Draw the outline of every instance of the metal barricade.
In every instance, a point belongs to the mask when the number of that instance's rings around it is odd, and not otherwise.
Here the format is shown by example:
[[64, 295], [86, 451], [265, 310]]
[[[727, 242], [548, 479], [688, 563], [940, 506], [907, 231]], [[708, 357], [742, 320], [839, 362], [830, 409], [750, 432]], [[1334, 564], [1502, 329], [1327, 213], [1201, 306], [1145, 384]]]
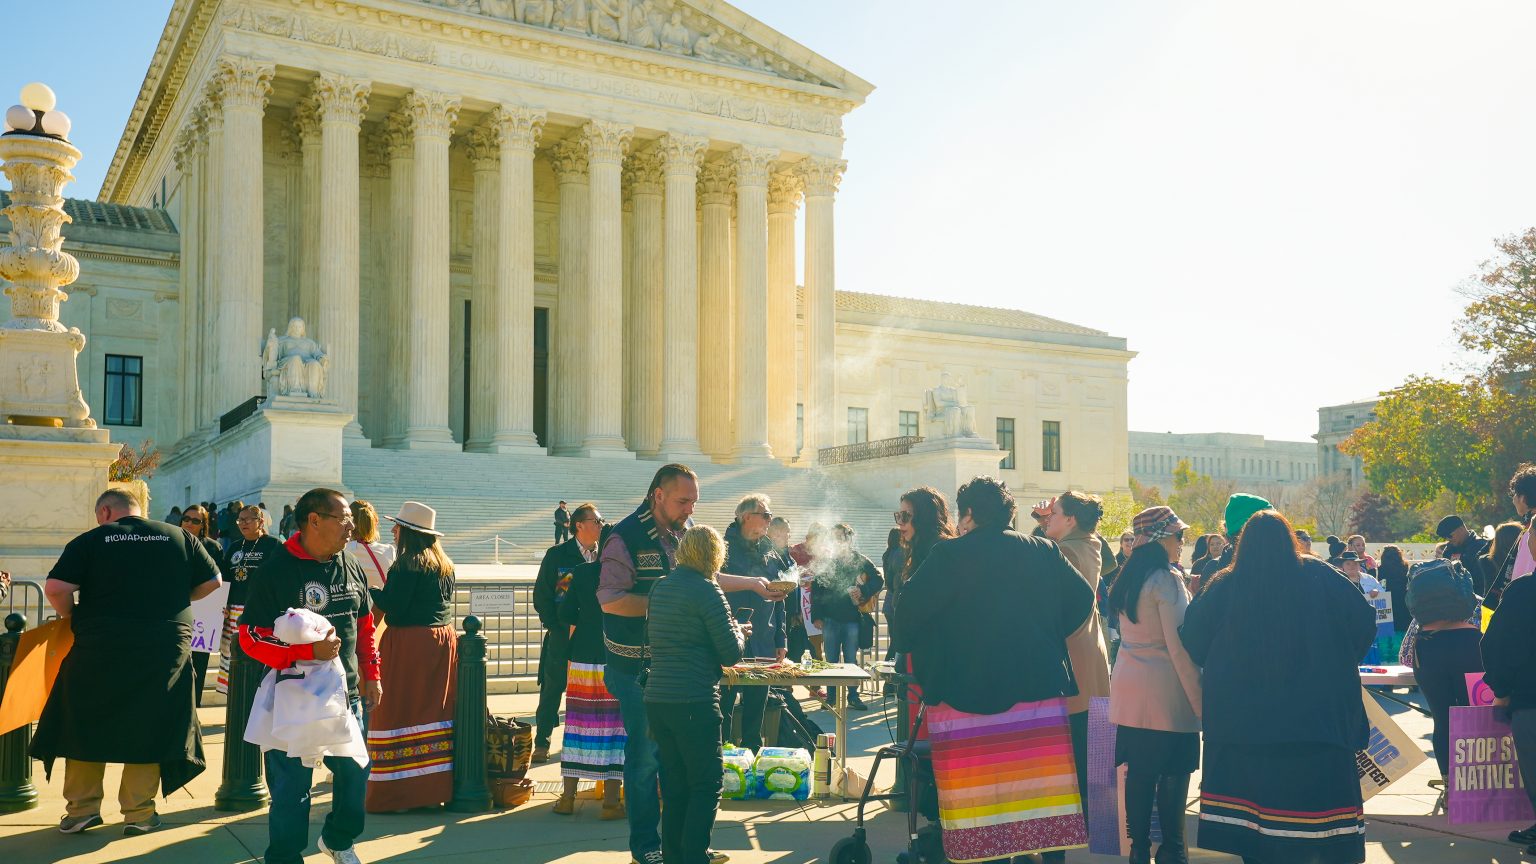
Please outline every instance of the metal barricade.
[[[460, 581], [455, 592], [453, 612], [455, 629], [464, 630], [464, 619], [472, 614], [481, 621], [481, 633], [487, 642], [486, 674], [489, 679], [537, 677], [543, 629], [532, 601], [534, 583], [530, 581], [474, 581]], [[472, 611], [472, 594], [479, 592], [512, 593], [511, 603], [502, 602], [497, 606], [510, 611]]]
[[20, 613], [26, 617], [28, 629], [33, 628], [57, 616], [47, 602], [42, 585], [35, 582], [18, 580], [13, 582], [9, 594], [4, 601], [0, 601], [0, 620], [12, 613]]

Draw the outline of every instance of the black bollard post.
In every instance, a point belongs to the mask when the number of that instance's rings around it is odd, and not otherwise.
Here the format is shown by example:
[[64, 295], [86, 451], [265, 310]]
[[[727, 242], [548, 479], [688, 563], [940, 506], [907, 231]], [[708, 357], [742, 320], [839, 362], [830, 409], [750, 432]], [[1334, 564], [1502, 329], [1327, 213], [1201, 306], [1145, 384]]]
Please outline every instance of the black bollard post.
[[[35, 808], [39, 805], [37, 789], [32, 781], [32, 761], [29, 754], [31, 726], [30, 722], [0, 737], [0, 812], [17, 812]], [[22, 633], [27, 623], [25, 617], [17, 612], [6, 616], [4, 623], [6, 632], [0, 636], [0, 695], [4, 692]]]
[[474, 813], [489, 811], [492, 807], [491, 795], [488, 787], [485, 744], [487, 707], [486, 668], [487, 640], [480, 632], [482, 624], [477, 617], [469, 616], [464, 619], [464, 634], [457, 639], [457, 685], [454, 727], [453, 780], [454, 797], [447, 807], [449, 811]]
[[222, 782], [215, 795], [214, 809], [218, 811], [240, 812], [258, 809], [267, 805], [270, 799], [263, 777], [262, 751], [259, 747], [245, 741], [243, 735], [265, 667], [247, 657], [239, 644], [237, 631], [231, 634], [231, 664], [227, 697]]

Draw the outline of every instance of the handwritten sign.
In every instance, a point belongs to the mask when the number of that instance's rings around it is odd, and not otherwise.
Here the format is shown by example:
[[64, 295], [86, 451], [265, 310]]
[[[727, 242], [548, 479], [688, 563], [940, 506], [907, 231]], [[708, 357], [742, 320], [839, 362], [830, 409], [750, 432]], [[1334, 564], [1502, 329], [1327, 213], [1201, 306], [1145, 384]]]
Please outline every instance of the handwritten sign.
[[1367, 748], [1357, 752], [1356, 759], [1363, 799], [1368, 800], [1425, 761], [1427, 757], [1410, 736], [1397, 725], [1369, 693], [1362, 688], [1362, 696], [1370, 730]]
[[203, 598], [192, 602], [193, 624], [191, 646], [193, 652], [216, 654], [220, 653], [225, 617], [225, 608], [230, 590], [230, 583], [224, 582], [214, 592]]
[[1516, 756], [1511, 728], [1494, 707], [1452, 707], [1450, 711], [1449, 754], [1450, 772], [1447, 785], [1447, 816], [1450, 824], [1469, 824], [1493, 822], [1533, 821], [1533, 810], [1525, 791]]
[[511, 590], [472, 590], [470, 594], [470, 613], [479, 616], [488, 616], [507, 615], [515, 613], [517, 604], [516, 592]]

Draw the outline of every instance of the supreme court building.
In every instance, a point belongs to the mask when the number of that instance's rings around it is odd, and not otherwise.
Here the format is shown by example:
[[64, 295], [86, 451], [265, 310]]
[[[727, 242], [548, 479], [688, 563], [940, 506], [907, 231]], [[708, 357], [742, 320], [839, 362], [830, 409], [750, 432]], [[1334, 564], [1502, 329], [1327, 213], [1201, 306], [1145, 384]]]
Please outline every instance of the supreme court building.
[[[73, 201], [67, 239], [84, 267], [63, 318], [90, 338], [80, 373], [93, 413], [122, 441], [152, 436], [168, 454], [164, 469], [176, 494], [223, 501], [239, 490], [205, 488], [197, 479], [212, 444], [264, 390], [262, 340], [298, 316], [329, 356], [325, 401], [345, 417], [345, 453], [358, 448], [811, 465], [822, 448], [919, 434], [923, 394], [947, 371], [965, 380], [979, 432], [1006, 451], [999, 473], [1018, 489], [1126, 488], [1126, 340], [1025, 312], [880, 296], [878, 285], [843, 292], [833, 283], [838, 189], [844, 170], [842, 120], [872, 92], [872, 85], [719, 0], [176, 0], [97, 202]], [[136, 371], [135, 411], [122, 384], [125, 361]]]

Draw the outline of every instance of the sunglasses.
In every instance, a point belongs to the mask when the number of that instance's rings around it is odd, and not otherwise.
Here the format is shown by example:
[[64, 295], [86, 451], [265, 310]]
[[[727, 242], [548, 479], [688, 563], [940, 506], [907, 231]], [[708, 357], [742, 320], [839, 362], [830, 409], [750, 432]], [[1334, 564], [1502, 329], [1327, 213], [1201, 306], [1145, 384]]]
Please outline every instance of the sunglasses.
[[191, 523], [200, 525], [205, 523], [205, 518], [194, 516], [183, 516], [180, 522], [186, 523], [190, 522]]
[[893, 516], [896, 524], [903, 525], [910, 523], [912, 521], [913, 515], [911, 512], [898, 510], [893, 513]]

